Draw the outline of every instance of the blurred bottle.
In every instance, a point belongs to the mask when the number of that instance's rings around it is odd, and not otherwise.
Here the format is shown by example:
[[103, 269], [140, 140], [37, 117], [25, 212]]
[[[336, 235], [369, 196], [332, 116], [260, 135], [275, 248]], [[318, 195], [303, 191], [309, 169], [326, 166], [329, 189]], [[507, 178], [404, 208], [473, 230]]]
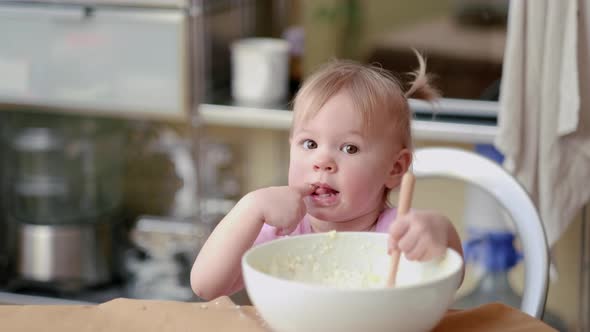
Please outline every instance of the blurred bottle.
[[297, 92], [303, 79], [303, 66], [302, 59], [304, 55], [304, 50], [305, 34], [302, 26], [291, 26], [284, 31], [282, 36], [289, 44], [289, 53], [290, 59], [289, 64], [289, 92], [292, 96]]
[[471, 237], [464, 247], [465, 257], [466, 263], [471, 263], [477, 265], [482, 274], [474, 290], [458, 300], [455, 306], [464, 309], [491, 302], [500, 302], [518, 308], [520, 307], [520, 296], [515, 293], [510, 285], [508, 277], [508, 271], [517, 264], [522, 257], [515, 249], [513, 245], [514, 235], [508, 232], [488, 232]]
[[[474, 290], [457, 300], [454, 306], [460, 309], [467, 309], [487, 303], [498, 302], [520, 309], [521, 300], [521, 296], [514, 291], [509, 282], [509, 271], [522, 259], [522, 255], [516, 249], [513, 244], [514, 240], [514, 234], [506, 231], [491, 231], [478, 234], [473, 234], [464, 247], [465, 257], [466, 263], [470, 263], [474, 264], [481, 269], [481, 276]], [[560, 318], [547, 310], [545, 310], [543, 321], [559, 331], [567, 331], [565, 324]]]

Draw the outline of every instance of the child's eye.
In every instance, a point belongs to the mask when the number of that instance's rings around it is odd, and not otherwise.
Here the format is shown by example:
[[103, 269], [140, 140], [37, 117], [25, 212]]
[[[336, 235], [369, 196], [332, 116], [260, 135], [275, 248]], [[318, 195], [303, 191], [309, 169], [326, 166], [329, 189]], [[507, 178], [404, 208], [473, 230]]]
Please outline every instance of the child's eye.
[[357, 146], [349, 144], [345, 144], [340, 150], [348, 154], [354, 154], [358, 152], [359, 150]]
[[302, 144], [303, 148], [308, 150], [317, 148], [317, 143], [314, 141], [310, 139], [307, 139], [302, 142]]

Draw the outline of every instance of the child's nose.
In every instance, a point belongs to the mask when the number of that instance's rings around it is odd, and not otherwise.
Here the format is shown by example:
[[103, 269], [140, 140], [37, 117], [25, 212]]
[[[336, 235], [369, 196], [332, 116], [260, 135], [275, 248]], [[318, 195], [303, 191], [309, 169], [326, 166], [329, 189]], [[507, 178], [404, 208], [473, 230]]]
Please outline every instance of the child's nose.
[[322, 171], [331, 173], [336, 172], [337, 168], [336, 164], [333, 159], [327, 158], [321, 158], [323, 159], [319, 159], [314, 162], [313, 167], [314, 171]]

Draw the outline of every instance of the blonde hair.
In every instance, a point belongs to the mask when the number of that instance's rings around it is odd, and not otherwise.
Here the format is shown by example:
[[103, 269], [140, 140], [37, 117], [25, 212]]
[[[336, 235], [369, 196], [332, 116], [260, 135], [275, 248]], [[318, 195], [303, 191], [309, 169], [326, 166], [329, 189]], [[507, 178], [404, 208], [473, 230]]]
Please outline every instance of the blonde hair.
[[403, 148], [411, 149], [412, 145], [410, 120], [411, 116], [408, 101], [409, 97], [432, 101], [440, 95], [437, 90], [430, 85], [430, 77], [426, 73], [426, 64], [424, 58], [415, 50], [419, 64], [419, 69], [409, 74], [414, 77], [408, 90], [404, 92], [401, 83], [388, 71], [375, 65], [364, 65], [353, 61], [341, 60], [332, 61], [308, 78], [296, 95], [293, 104], [294, 117], [292, 128], [299, 124], [308, 120], [317, 114], [323, 106], [331, 97], [344, 90], [349, 94], [357, 110], [362, 114], [364, 131], [368, 131], [372, 127], [374, 114], [378, 112], [387, 112], [391, 117], [394, 132], [398, 133]]

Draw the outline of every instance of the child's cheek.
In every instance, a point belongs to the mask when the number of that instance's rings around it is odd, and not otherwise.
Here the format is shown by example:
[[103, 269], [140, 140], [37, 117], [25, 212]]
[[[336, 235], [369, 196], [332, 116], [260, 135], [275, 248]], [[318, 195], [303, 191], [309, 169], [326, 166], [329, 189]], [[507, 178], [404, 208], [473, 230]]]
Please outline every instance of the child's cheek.
[[357, 169], [357, 176], [346, 177], [347, 186], [355, 196], [359, 197], [363, 197], [370, 200], [375, 198], [376, 195], [380, 197], [381, 193], [379, 188], [384, 187], [376, 177], [377, 172], [375, 171], [367, 172], [367, 170]]
[[303, 182], [305, 178], [305, 174], [304, 170], [303, 165], [302, 163], [297, 161], [298, 160], [292, 160], [290, 163], [289, 170], [289, 174], [288, 179], [289, 185], [297, 185]]

